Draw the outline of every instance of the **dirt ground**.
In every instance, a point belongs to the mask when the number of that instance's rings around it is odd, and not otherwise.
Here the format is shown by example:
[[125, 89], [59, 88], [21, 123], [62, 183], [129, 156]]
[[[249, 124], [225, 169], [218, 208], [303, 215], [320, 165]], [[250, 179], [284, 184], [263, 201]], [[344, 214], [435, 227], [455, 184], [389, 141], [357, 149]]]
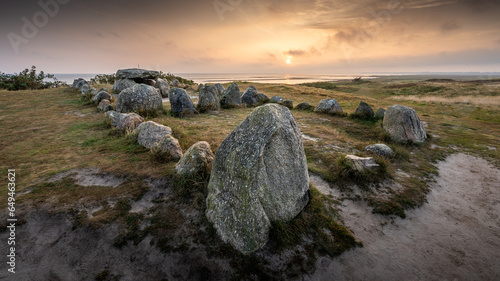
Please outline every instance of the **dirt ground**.
[[[485, 160], [461, 153], [449, 156], [446, 160], [438, 164], [439, 176], [433, 184], [426, 204], [420, 208], [407, 212], [407, 219], [389, 218], [372, 214], [369, 207], [361, 202], [344, 201], [341, 211], [346, 224], [363, 243], [365, 247], [352, 250], [333, 260], [325, 259], [319, 261], [317, 272], [309, 279], [314, 280], [496, 280], [500, 280], [500, 171]], [[332, 195], [338, 195], [334, 189]], [[319, 189], [326, 192], [324, 187]]]

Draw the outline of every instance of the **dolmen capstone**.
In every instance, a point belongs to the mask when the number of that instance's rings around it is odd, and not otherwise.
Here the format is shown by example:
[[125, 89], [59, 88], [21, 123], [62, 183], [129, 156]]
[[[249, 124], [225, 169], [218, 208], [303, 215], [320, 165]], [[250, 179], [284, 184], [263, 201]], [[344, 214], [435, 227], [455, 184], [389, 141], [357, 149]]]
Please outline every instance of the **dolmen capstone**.
[[142, 113], [148, 114], [151, 113], [157, 113], [163, 109], [162, 101], [162, 97], [157, 89], [151, 86], [143, 84], [137, 84], [132, 87], [123, 90], [118, 97], [116, 105], [116, 110], [123, 113], [134, 112], [141, 114]]
[[206, 217], [214, 226], [222, 240], [230, 244], [240, 252], [246, 254], [254, 252], [261, 248], [267, 243], [270, 226], [272, 221], [289, 221], [299, 214], [309, 201], [310, 197], [309, 180], [307, 165], [301, 134], [298, 123], [288, 108], [275, 104], [267, 104], [256, 108], [236, 129], [234, 129], [219, 147], [215, 155], [208, 189]]
[[160, 72], [156, 71], [136, 68], [130, 68], [128, 69], [121, 69], [116, 72], [116, 78], [118, 79], [113, 88], [113, 92], [120, 92], [137, 84], [144, 84], [155, 87], [157, 82], [157, 78], [160, 76]]
[[426, 131], [415, 110], [409, 107], [398, 105], [393, 105], [388, 107], [383, 120], [383, 128], [390, 136], [393, 141], [404, 143], [423, 143], [427, 137]]

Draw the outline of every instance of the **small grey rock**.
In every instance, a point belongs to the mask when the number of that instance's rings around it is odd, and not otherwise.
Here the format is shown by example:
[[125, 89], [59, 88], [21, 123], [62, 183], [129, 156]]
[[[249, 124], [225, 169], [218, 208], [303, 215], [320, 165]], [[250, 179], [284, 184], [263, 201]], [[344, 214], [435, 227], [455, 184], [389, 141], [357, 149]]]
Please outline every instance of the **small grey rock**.
[[185, 176], [192, 176], [202, 174], [209, 174], [211, 170], [212, 162], [214, 158], [214, 155], [212, 151], [208, 142], [202, 141], [196, 143], [188, 149], [179, 162], [175, 167], [177, 174]]
[[332, 99], [327, 99], [321, 100], [317, 107], [315, 108], [314, 112], [330, 114], [333, 115], [337, 114], [341, 114], [344, 112], [343, 111], [340, 105], [335, 99], [331, 98]]
[[384, 144], [372, 144], [374, 145], [370, 145], [365, 148], [366, 151], [373, 152], [381, 156], [389, 157], [393, 157], [394, 155], [394, 151], [388, 146]]

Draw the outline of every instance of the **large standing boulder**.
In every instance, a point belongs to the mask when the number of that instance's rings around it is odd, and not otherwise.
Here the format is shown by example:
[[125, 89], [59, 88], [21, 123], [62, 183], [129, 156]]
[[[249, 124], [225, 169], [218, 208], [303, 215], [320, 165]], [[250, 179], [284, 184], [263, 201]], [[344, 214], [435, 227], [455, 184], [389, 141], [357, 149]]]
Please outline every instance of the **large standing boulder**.
[[184, 89], [176, 88], [172, 88], [169, 93], [169, 99], [171, 106], [171, 111], [174, 116], [183, 117], [188, 116], [197, 112], [195, 107], [190, 98]]
[[168, 98], [169, 91], [170, 89], [168, 82], [168, 81], [165, 80], [157, 77], [155, 87], [159, 90], [162, 97], [163, 98]]
[[255, 86], [251, 85], [253, 86], [249, 86], [244, 93], [241, 98], [242, 103], [245, 103], [247, 106], [248, 107], [256, 106], [259, 102], [258, 91]]
[[242, 104], [241, 96], [239, 86], [235, 83], [231, 85], [225, 90], [223, 95], [221, 99], [221, 107], [225, 108], [229, 108], [240, 107]]
[[216, 87], [212, 85], [207, 85], [200, 87], [199, 94], [199, 101], [197, 107], [198, 111], [201, 112], [216, 111], [220, 109], [220, 101], [218, 91]]
[[168, 127], [157, 123], [152, 121], [147, 122], [143, 123], [136, 128], [134, 132], [138, 137], [137, 141], [141, 145], [145, 147], [150, 149], [154, 147], [166, 136], [172, 134], [172, 130]]
[[336, 100], [332, 98], [333, 99], [327, 99], [321, 100], [317, 107], [315, 108], [314, 112], [325, 113], [334, 115], [336, 114], [340, 114], [344, 113], [340, 105]]
[[221, 99], [224, 93], [225, 89], [223, 85], [219, 83], [217, 83], [214, 85], [217, 89], [219, 94], [219, 96]]
[[148, 70], [136, 68], [131, 68], [129, 69], [122, 69], [117, 71], [116, 75], [117, 79], [155, 79], [160, 76], [160, 73], [157, 71]]
[[137, 84], [134, 80], [130, 79], [120, 79], [114, 84], [113, 88], [113, 92], [118, 93], [119, 93], [124, 90], [132, 87]]
[[214, 158], [214, 155], [212, 151], [208, 142], [202, 141], [196, 143], [188, 149], [179, 162], [175, 167], [177, 174], [185, 176], [194, 176], [202, 174], [209, 174], [211, 170], [212, 162]]
[[423, 143], [427, 137], [426, 131], [415, 110], [406, 106], [398, 105], [393, 105], [388, 107], [383, 122], [383, 128], [390, 136], [392, 140], [402, 143]]
[[374, 112], [372, 108], [366, 103], [362, 101], [361, 101], [354, 114], [356, 116], [363, 119], [370, 119], [374, 117]]
[[258, 250], [267, 243], [269, 230], [272, 221], [288, 221], [294, 218], [307, 204], [310, 198], [308, 169], [300, 130], [297, 122], [288, 108], [275, 104], [268, 104], [256, 108], [220, 145], [215, 155], [208, 190], [206, 215], [208, 219], [212, 223], [223, 241], [229, 243], [239, 251], [246, 254]]
[[156, 113], [162, 110], [163, 106], [161, 96], [156, 88], [143, 84], [137, 84], [130, 88], [123, 90], [120, 94], [117, 100], [116, 108], [118, 112], [124, 112], [122, 113], [130, 112], [145, 113], [147, 114], [152, 113]]

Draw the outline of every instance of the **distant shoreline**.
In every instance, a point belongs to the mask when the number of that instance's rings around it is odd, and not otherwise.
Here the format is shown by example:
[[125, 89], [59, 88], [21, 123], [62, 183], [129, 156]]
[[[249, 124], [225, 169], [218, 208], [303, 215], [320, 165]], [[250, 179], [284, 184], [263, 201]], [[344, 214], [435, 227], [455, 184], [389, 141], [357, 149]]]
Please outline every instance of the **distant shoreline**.
[[[459, 80], [472, 80], [500, 78], [500, 72], [488, 72], [480, 73], [472, 72], [470, 73], [371, 73], [349, 74], [242, 74], [238, 73], [234, 74], [226, 73], [181, 73], [175, 74], [187, 79], [192, 80], [196, 83], [227, 83], [235, 81], [243, 81], [255, 83], [276, 84], [298, 84], [316, 82], [324, 82], [344, 80], [349, 80], [359, 76], [365, 79], [382, 79], [405, 80], [423, 80], [435, 78], [445, 78]], [[71, 84], [74, 79], [81, 78], [89, 80], [97, 75], [92, 73], [78, 73], [74, 74], [68, 73], [60, 74], [54, 74], [58, 80]]]

